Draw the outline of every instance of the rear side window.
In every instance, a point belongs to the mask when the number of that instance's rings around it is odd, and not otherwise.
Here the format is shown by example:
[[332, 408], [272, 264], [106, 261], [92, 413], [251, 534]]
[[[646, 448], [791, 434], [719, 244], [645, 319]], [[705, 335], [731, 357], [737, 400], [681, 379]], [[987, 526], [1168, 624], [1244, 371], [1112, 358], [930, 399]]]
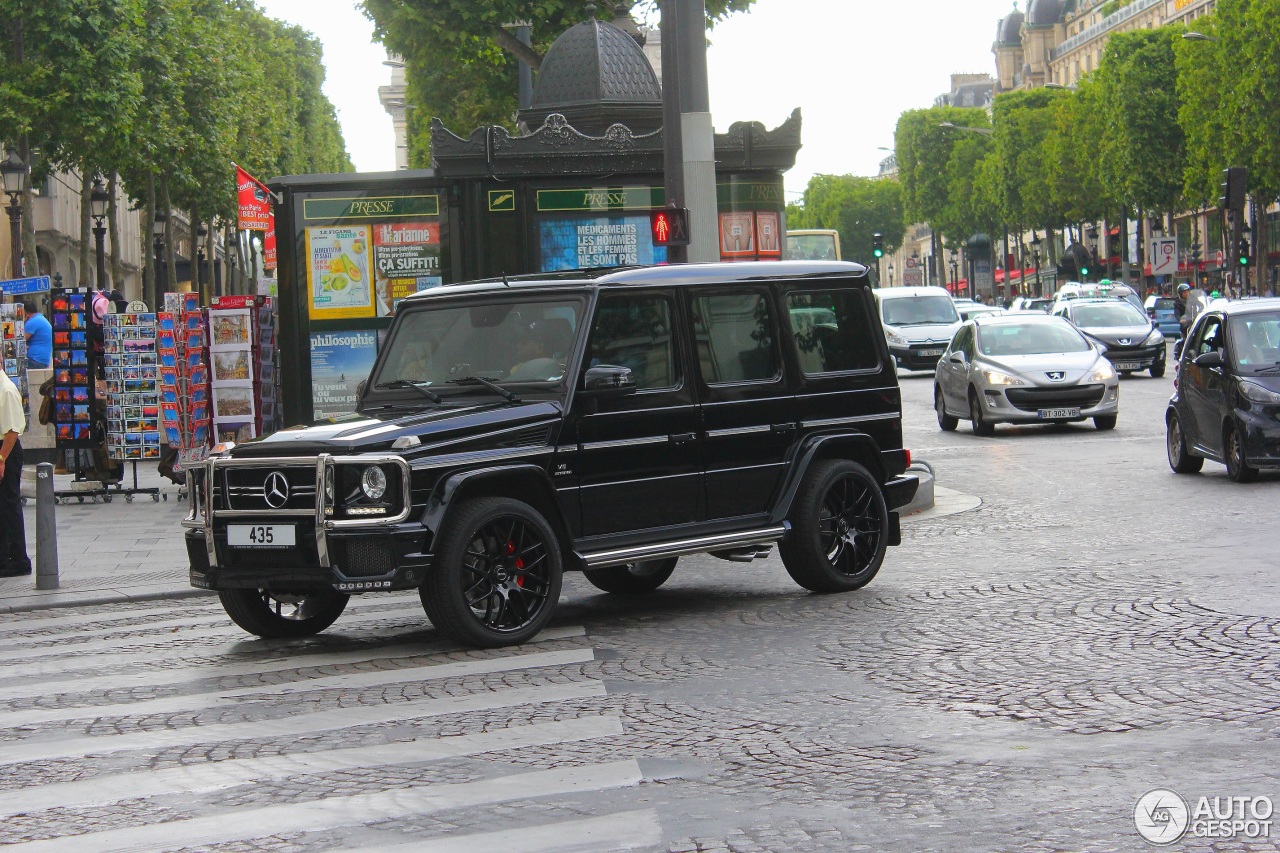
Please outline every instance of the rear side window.
[[698, 296], [693, 299], [695, 333], [701, 372], [706, 383], [711, 385], [773, 380], [779, 373], [774, 327], [768, 302], [763, 292], [749, 291]]
[[790, 293], [786, 300], [789, 320], [801, 370], [806, 375], [873, 369], [878, 366], [878, 355], [865, 304], [858, 291], [845, 289]]

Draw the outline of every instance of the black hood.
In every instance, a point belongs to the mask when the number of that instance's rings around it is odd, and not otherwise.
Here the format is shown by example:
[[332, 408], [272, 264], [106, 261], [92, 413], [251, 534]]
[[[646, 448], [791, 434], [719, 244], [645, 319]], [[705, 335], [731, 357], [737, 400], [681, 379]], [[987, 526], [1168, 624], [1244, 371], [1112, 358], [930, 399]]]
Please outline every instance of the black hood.
[[442, 405], [410, 411], [400, 407], [327, 419], [308, 426], [291, 427], [236, 446], [232, 452], [232, 457], [290, 456], [323, 453], [333, 454], [389, 451], [397, 438], [414, 436], [422, 443], [404, 455], [415, 456], [433, 452], [452, 453], [486, 449], [543, 445], [550, 441], [552, 428], [560, 423], [562, 412], [560, 403], [540, 401], [515, 404], [497, 401], [480, 404]]

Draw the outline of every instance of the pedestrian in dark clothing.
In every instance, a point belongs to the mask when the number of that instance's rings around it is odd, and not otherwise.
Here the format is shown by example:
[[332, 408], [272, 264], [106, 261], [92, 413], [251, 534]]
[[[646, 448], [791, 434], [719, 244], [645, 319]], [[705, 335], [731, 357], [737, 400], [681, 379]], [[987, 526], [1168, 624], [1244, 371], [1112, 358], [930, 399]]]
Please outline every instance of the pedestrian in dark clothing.
[[0, 371], [0, 486], [0, 578], [32, 574], [32, 566], [26, 550], [25, 528], [21, 500], [21, 484], [23, 453], [19, 437], [26, 428], [26, 417], [20, 393], [10, 378]]

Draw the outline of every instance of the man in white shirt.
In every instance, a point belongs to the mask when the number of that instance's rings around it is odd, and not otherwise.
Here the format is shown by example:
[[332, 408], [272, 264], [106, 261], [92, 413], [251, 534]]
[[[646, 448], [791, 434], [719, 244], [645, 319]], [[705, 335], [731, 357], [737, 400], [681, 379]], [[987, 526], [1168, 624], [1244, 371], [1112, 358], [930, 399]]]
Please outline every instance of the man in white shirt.
[[32, 574], [32, 566], [26, 550], [25, 527], [22, 509], [20, 489], [23, 460], [23, 451], [18, 437], [26, 428], [26, 415], [19, 390], [8, 376], [0, 371], [0, 486], [0, 578]]

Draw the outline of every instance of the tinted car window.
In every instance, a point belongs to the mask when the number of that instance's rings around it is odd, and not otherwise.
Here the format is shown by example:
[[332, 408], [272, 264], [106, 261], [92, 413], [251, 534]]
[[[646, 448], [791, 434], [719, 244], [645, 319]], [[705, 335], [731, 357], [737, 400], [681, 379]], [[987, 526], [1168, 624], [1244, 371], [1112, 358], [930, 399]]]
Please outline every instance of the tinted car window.
[[1004, 324], [983, 327], [978, 330], [978, 345], [983, 355], [996, 356], [1050, 354], [1088, 351], [1091, 347], [1084, 337], [1066, 324], [1052, 323]]
[[1206, 320], [1197, 338], [1197, 343], [1193, 351], [1196, 356], [1218, 350], [1223, 348], [1221, 322], [1221, 317], [1214, 316]]
[[882, 299], [882, 315], [885, 324], [893, 326], [904, 326], [934, 324], [950, 324], [960, 321], [953, 301], [948, 295], [933, 295], [910, 296], [886, 298]]
[[764, 293], [753, 291], [699, 296], [694, 299], [694, 323], [700, 366], [703, 378], [709, 384], [771, 380], [779, 374], [778, 361], [774, 345], [775, 336], [767, 300]]
[[788, 314], [801, 369], [806, 375], [874, 368], [878, 363], [877, 351], [871, 334], [865, 305], [858, 292], [844, 289], [788, 294], [787, 299]]
[[1080, 305], [1073, 307], [1073, 321], [1081, 327], [1094, 328], [1121, 327], [1149, 324], [1149, 320], [1144, 314], [1125, 302], [1117, 301], [1113, 303], [1090, 305]]
[[1237, 365], [1246, 372], [1252, 372], [1249, 368], [1271, 368], [1280, 363], [1280, 312], [1233, 317], [1228, 320], [1228, 335]]
[[677, 383], [677, 375], [671, 317], [672, 312], [670, 299], [655, 295], [606, 296], [599, 307], [589, 343], [589, 365], [605, 364], [630, 368], [638, 390], [673, 388]]

